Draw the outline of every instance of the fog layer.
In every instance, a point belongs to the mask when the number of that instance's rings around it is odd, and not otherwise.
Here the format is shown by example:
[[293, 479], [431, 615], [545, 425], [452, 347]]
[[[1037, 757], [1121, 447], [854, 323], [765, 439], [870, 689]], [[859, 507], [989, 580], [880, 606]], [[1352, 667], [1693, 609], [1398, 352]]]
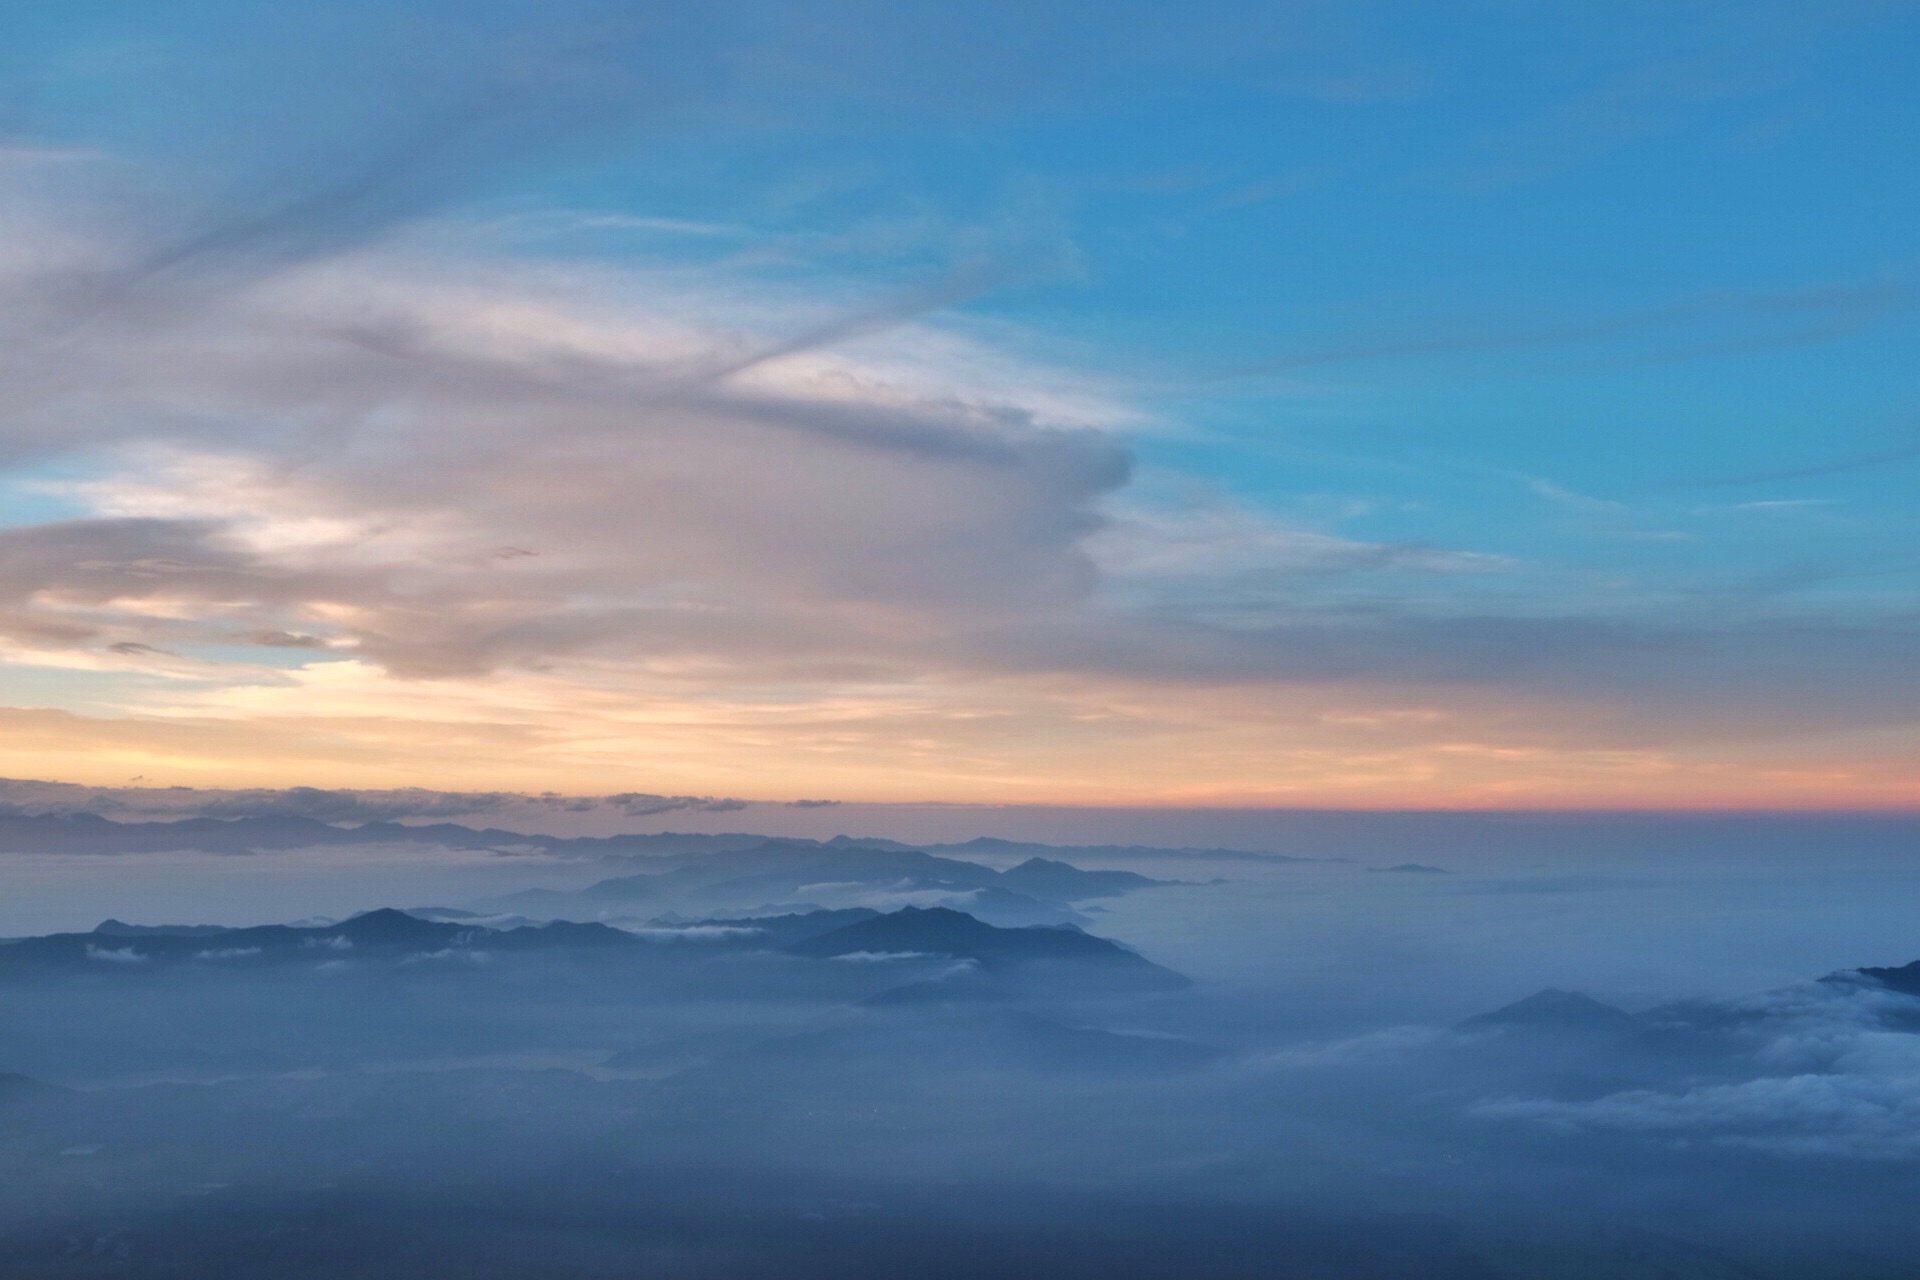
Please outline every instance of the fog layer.
[[457, 851], [458, 835], [308, 849], [139, 852], [140, 828], [121, 826], [128, 853], [14, 853], [17, 920], [114, 903], [109, 919], [39, 928], [0, 947], [0, 1018], [5, 1024], [0, 1252], [10, 1274], [51, 1276], [1068, 1275], [1841, 1277], [1893, 1275], [1919, 1244], [1906, 1209], [1920, 1174], [1920, 980], [1907, 912], [1917, 874], [1885, 836], [1831, 844], [1818, 877], [1726, 845], [1660, 868], [1625, 851], [1449, 847], [1442, 824], [1424, 845], [1384, 841], [1375, 855], [1207, 847], [1047, 846], [997, 839], [924, 847], [878, 838], [638, 837], [621, 845]]

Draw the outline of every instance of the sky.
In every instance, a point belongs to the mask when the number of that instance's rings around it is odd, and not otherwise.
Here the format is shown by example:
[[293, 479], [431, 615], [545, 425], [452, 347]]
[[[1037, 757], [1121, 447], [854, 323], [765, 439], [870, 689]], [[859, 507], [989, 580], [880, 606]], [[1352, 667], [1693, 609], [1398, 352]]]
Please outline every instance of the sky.
[[420, 787], [968, 804], [1537, 808], [1911, 808], [1920, 803], [1920, 431], [1916, 8], [1906, 3], [1000, 3], [511, 1], [66, 3], [0, 16], [0, 774], [105, 785]]

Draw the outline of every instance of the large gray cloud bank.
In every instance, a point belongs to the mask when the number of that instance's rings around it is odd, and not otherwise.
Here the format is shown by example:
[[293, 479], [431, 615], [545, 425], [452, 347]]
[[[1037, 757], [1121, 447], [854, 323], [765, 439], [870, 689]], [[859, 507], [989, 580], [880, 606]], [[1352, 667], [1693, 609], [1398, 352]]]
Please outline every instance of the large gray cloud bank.
[[[888, 99], [933, 118], [967, 117], [999, 95], [1047, 103], [1042, 76], [991, 86], [906, 75], [884, 31], [842, 47], [813, 27], [734, 7], [698, 19], [646, 7], [572, 7], [557, 16], [489, 5], [462, 24], [439, 17], [383, 51], [361, 24], [271, 87], [284, 58], [211, 79], [201, 95], [156, 99], [162, 141], [137, 150], [125, 110], [92, 150], [22, 119], [0, 206], [0, 453], [62, 512], [0, 529], [0, 641], [24, 661], [148, 680], [272, 683], [298, 663], [347, 658], [402, 682], [565, 672], [581, 699], [718, 696], [763, 711], [795, 697], [885, 700], [904, 718], [991, 724], [998, 682], [1021, 681], [1063, 701], [1054, 733], [1123, 722], [1155, 733], [1180, 717], [1186, 688], [1228, 689], [1223, 710], [1338, 733], [1375, 713], [1436, 750], [1625, 749], [1911, 726], [1917, 637], [1907, 617], [1807, 618], [1766, 602], [1595, 604], [1544, 567], [1465, 549], [1364, 543], [1294, 528], [1218, 499], [1157, 505], [1144, 496], [1128, 434], [1151, 423], [1122, 378], [1025, 358], [1033, 336], [941, 311], [1003, 281], [1072, 267], [1073, 237], [1035, 217], [1014, 228], [948, 227], [878, 274], [846, 270], [820, 237], [700, 258], [529, 250], [512, 228], [595, 215], [499, 210], [510, 177], [552, 161], [740, 124], [800, 82], [832, 83], [834, 103]], [[1064, 91], [1083, 92], [1114, 67], [1221, 56], [1236, 22], [1214, 14], [1209, 37], [1106, 49]], [[1002, 53], [1051, 29], [982, 20], [964, 31]], [[365, 74], [348, 96], [315, 70], [355, 60]], [[225, 135], [210, 120], [245, 101], [254, 111]]]

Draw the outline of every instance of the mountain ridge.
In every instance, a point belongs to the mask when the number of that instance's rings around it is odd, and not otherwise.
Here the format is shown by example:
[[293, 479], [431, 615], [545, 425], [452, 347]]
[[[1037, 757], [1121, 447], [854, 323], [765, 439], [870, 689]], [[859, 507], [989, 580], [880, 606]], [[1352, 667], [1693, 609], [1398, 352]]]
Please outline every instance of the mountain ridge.
[[770, 845], [799, 849], [864, 849], [944, 855], [1039, 855], [1127, 858], [1147, 857], [1316, 861], [1272, 852], [1142, 846], [1062, 846], [981, 837], [966, 842], [913, 844], [876, 836], [858, 837], [843, 834], [824, 839], [751, 833], [632, 833], [607, 836], [563, 836], [443, 822], [409, 824], [385, 819], [349, 825], [296, 815], [184, 818], [127, 822], [94, 814], [36, 814], [0, 812], [0, 852], [138, 853], [143, 852], [247, 852], [358, 844], [424, 843], [465, 850], [526, 849], [574, 857], [669, 858], [728, 852]]

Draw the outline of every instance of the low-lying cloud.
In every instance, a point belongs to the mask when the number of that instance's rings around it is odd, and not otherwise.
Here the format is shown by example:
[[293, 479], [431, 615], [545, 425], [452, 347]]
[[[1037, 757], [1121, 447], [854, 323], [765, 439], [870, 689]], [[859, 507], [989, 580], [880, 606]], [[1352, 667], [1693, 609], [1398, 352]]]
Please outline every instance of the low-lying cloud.
[[1848, 981], [1798, 987], [1743, 1000], [1693, 1007], [1687, 1013], [1725, 1027], [1737, 1054], [1731, 1069], [1749, 1077], [1620, 1090], [1585, 1099], [1508, 1098], [1485, 1101], [1474, 1109], [1481, 1118], [1537, 1125], [1561, 1134], [1614, 1133], [1667, 1144], [1759, 1151], [1787, 1157], [1879, 1161], [1920, 1158], [1920, 1037], [1914, 1034], [1920, 1009], [1911, 998]]

